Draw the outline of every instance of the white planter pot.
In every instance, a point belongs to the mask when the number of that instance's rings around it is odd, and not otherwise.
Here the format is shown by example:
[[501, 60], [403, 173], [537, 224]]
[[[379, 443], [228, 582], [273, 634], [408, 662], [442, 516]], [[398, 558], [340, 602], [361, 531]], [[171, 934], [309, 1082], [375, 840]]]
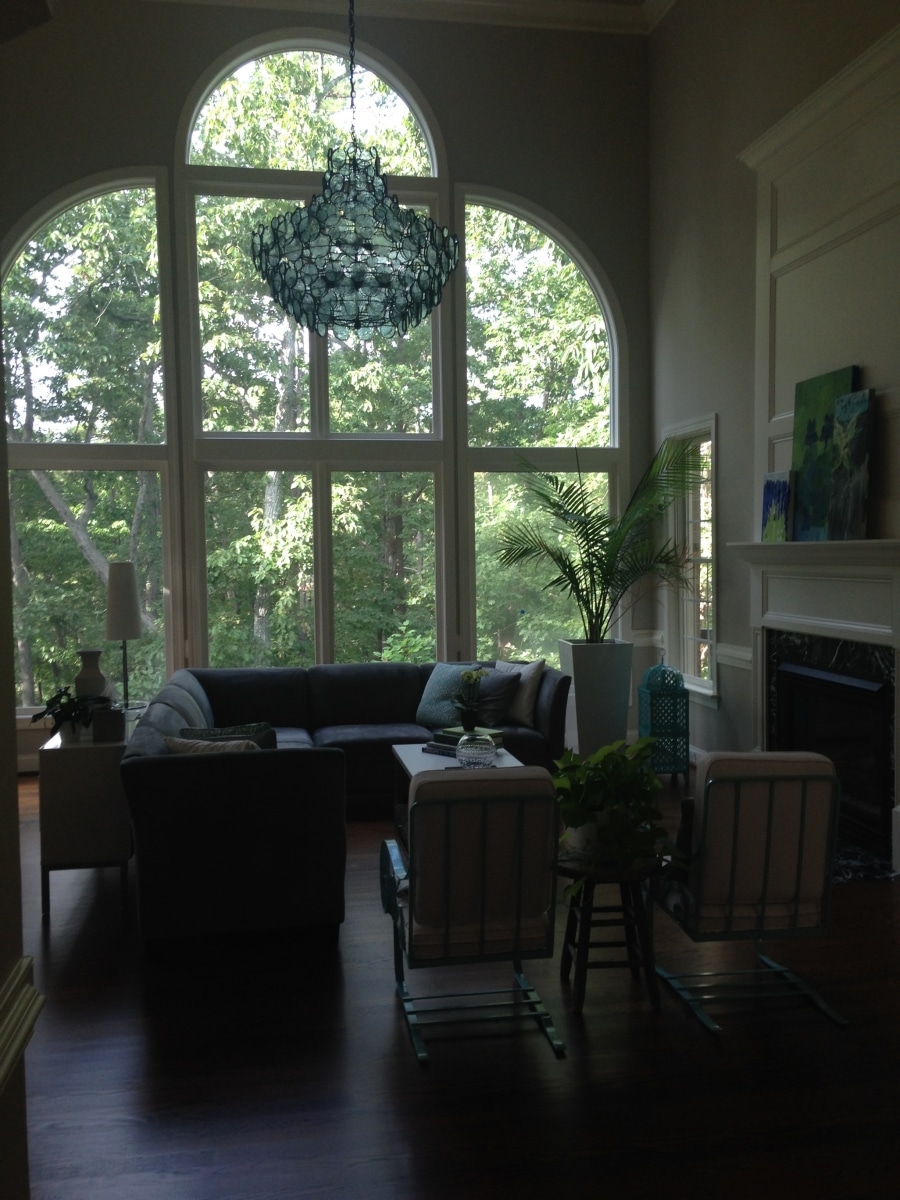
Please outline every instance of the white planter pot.
[[576, 863], [580, 861], [592, 862], [597, 853], [598, 843], [598, 833], [596, 821], [589, 821], [578, 828], [567, 826], [561, 839], [559, 849], [560, 857]]
[[630, 700], [633, 644], [617, 639], [596, 643], [568, 639], [559, 641], [561, 669], [572, 677], [577, 733], [577, 746], [573, 747], [583, 757], [608, 744], [626, 738]]

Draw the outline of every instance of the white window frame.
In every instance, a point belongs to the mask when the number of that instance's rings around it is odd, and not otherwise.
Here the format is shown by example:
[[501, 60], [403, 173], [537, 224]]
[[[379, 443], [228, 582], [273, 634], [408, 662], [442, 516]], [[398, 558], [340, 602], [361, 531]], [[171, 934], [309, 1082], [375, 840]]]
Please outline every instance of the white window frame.
[[[666, 598], [666, 661], [682, 673], [685, 687], [699, 699], [717, 700], [716, 603], [717, 584], [716, 521], [717, 496], [716, 475], [717, 451], [717, 417], [716, 413], [664, 429], [664, 437], [710, 443], [710, 473], [708, 485], [710, 490], [710, 544], [709, 563], [711, 575], [710, 589], [712, 616], [712, 626], [703, 634], [697, 624], [698, 604], [694, 594], [683, 589], [668, 591]], [[677, 542], [691, 547], [690, 529], [696, 522], [693, 513], [697, 492], [673, 505], [669, 520], [669, 533]], [[698, 676], [687, 669], [688, 656], [684, 653], [687, 639], [704, 642], [708, 649], [708, 678]], [[699, 561], [700, 555], [690, 555]]]

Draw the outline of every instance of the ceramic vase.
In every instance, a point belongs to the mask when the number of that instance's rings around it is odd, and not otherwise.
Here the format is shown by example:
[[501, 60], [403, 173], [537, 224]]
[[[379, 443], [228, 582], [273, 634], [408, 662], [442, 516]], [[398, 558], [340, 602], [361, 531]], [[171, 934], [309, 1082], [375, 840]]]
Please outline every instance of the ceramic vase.
[[76, 697], [104, 696], [107, 685], [107, 680], [100, 667], [99, 662], [102, 651], [97, 649], [85, 649], [77, 651], [82, 661], [82, 666], [74, 679], [74, 688]]

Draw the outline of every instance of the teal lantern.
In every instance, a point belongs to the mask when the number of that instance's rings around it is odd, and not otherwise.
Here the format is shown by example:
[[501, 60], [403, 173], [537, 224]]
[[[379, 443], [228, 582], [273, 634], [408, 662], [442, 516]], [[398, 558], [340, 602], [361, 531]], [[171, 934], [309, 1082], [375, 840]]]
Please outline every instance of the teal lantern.
[[639, 698], [639, 732], [641, 737], [651, 736], [656, 739], [650, 764], [657, 774], [671, 773], [673, 784], [677, 775], [683, 774], [687, 786], [689, 769], [689, 710], [688, 695], [681, 673], [666, 665], [662, 654], [660, 663], [645, 672], [638, 690]]

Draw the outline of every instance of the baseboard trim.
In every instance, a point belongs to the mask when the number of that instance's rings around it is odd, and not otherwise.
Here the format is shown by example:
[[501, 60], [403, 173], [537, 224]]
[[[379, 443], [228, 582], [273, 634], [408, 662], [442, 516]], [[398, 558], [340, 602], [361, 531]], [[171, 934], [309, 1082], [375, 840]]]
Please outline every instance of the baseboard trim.
[[33, 961], [31, 957], [23, 957], [13, 965], [0, 989], [0, 1092], [1, 1094], [17, 1066], [33, 1033], [37, 1018], [44, 1004], [44, 998], [33, 986]]

